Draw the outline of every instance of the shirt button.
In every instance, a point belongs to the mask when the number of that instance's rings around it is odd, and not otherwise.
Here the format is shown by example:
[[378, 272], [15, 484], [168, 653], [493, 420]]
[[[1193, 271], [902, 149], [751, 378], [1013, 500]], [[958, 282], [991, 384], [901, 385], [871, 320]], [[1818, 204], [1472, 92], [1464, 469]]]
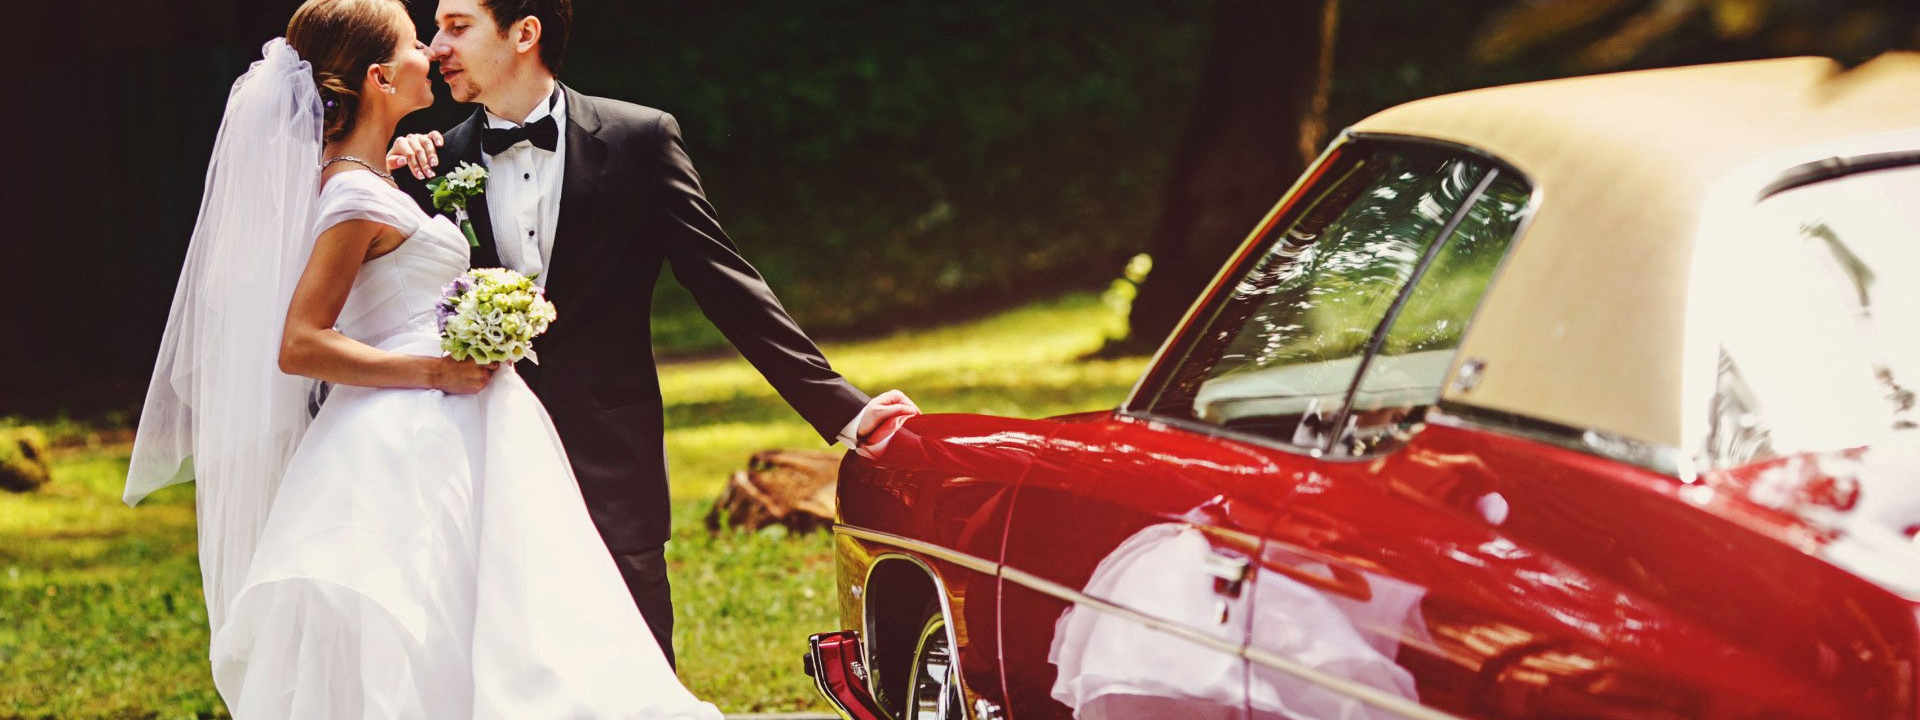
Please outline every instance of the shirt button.
[[530, 173], [523, 173], [523, 180], [530, 180]]
[[529, 230], [527, 234], [530, 238], [534, 236], [535, 235], [535, 231]]

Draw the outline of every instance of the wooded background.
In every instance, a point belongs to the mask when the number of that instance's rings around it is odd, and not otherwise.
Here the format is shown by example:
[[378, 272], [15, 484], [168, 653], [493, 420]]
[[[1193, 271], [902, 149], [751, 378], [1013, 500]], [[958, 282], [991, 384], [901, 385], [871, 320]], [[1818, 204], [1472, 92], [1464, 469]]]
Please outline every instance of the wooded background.
[[[867, 334], [984, 312], [1111, 281], [1134, 253], [1152, 252], [1156, 266], [1133, 309], [1134, 339], [1117, 352], [1149, 352], [1230, 250], [1334, 132], [1370, 112], [1412, 98], [1491, 84], [1618, 69], [1809, 53], [1859, 60], [1916, 41], [1916, 4], [1909, 0], [1512, 0], [1438, 3], [1413, 0], [744, 0], [581, 2], [563, 81], [584, 92], [638, 102], [675, 113], [723, 223], [807, 330], [824, 338]], [[205, 168], [228, 88], [292, 14], [293, 0], [173, 0], [163, 3], [44, 3], [24, 8], [5, 47], [3, 134], [19, 159], [0, 176], [0, 414], [130, 414], [140, 403], [198, 206]], [[690, 302], [669, 286], [659, 307], [663, 353], [713, 352], [718, 335], [704, 331]], [[439, 104], [410, 118], [403, 130], [449, 127], [472, 111], [449, 101], [442, 85]], [[431, 36], [431, 1], [411, 5], [423, 37]]]

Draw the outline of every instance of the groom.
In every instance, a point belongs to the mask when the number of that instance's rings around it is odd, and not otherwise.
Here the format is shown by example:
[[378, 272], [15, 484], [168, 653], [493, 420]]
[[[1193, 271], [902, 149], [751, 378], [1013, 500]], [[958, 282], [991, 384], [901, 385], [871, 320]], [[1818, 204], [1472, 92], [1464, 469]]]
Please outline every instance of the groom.
[[823, 438], [872, 452], [917, 408], [896, 390], [871, 399], [833, 370], [721, 228], [686, 152], [675, 118], [659, 110], [580, 93], [557, 82], [572, 20], [571, 0], [439, 0], [432, 49], [455, 100], [480, 106], [470, 119], [447, 132], [438, 150], [412, 137], [396, 141], [395, 154], [413, 157], [412, 171], [395, 173], [427, 213], [436, 212], [419, 177], [469, 161], [490, 169], [484, 193], [467, 206], [480, 246], [471, 253], [474, 267], [504, 266], [538, 278], [560, 316], [537, 343], [541, 364], [519, 363], [516, 369], [541, 399], [561, 436], [591, 515], [670, 664], [673, 615], [663, 551], [670, 534], [662, 404], [648, 330], [651, 297], [662, 265], [667, 263], [707, 316]]

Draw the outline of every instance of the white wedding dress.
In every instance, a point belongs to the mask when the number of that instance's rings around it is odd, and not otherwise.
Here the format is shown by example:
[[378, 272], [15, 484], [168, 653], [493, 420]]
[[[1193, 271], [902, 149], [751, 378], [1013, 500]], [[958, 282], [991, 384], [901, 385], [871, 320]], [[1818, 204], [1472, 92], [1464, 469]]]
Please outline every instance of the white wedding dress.
[[[478, 394], [336, 386], [293, 453], [243, 582], [212, 642], [215, 682], [236, 718], [375, 719], [720, 718], [720, 712], [682, 687], [642, 618], [588, 514], [549, 415], [508, 365]], [[469, 268], [468, 243], [451, 221], [422, 213], [407, 196], [365, 171], [349, 171], [330, 178], [319, 195], [315, 233], [353, 218], [381, 222], [409, 235], [398, 249], [363, 265], [336, 326], [343, 334], [385, 351], [440, 356], [434, 308], [444, 285]]]

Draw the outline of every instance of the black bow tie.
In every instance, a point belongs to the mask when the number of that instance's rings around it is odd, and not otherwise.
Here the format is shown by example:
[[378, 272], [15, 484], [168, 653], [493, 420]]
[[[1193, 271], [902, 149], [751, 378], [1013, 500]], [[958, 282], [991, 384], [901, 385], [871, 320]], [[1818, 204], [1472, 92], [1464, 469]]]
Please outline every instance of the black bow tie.
[[495, 156], [523, 140], [529, 141], [536, 147], [549, 151], [556, 150], [558, 135], [558, 127], [554, 118], [551, 114], [531, 123], [513, 128], [489, 128], [484, 131], [482, 142], [484, 153]]

